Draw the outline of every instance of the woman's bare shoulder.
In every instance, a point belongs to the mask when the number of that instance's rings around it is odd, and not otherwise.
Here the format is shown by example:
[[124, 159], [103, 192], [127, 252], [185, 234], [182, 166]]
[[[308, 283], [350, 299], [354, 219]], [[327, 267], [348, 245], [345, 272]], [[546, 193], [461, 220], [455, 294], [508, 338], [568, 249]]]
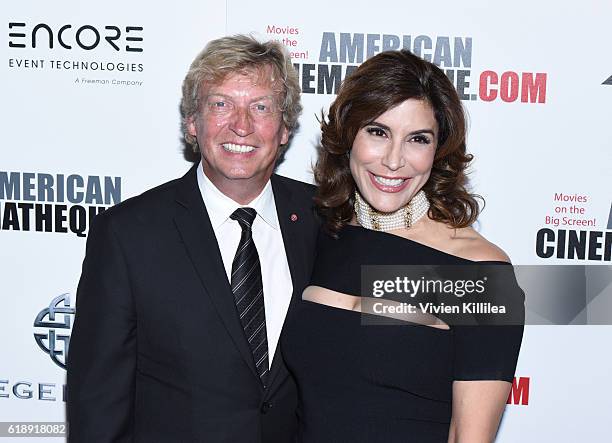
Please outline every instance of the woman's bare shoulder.
[[453, 240], [455, 255], [474, 261], [498, 261], [510, 263], [510, 259], [504, 251], [496, 245], [488, 240], [474, 229], [471, 226], [466, 228], [452, 229], [454, 233], [450, 235]]

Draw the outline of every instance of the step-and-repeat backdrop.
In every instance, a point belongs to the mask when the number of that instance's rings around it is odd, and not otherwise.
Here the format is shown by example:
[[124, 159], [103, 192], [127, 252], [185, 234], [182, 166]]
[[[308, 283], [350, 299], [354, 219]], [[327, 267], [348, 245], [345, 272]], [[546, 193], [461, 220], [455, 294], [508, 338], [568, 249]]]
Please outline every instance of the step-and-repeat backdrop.
[[603, 300], [610, 287], [610, 240], [612, 225], [610, 104], [612, 100], [612, 65], [609, 28], [612, 3], [586, 0], [571, 8], [527, 0], [492, 4], [479, 0], [427, 2], [368, 1], [336, 2], [313, 0], [301, 2], [269, 1], [264, 4], [244, 0], [110, 1], [95, 3], [30, 1], [5, 4], [1, 10], [3, 59], [1, 88], [2, 130], [0, 137], [0, 289], [3, 316], [0, 325], [0, 422], [62, 422], [65, 418], [65, 365], [75, 310], [75, 295], [89, 225], [97, 213], [155, 185], [182, 175], [191, 165], [183, 156], [178, 108], [181, 82], [193, 57], [211, 39], [231, 33], [250, 33], [262, 39], [278, 39], [291, 51], [300, 78], [304, 108], [300, 128], [278, 172], [310, 183], [318, 138], [317, 115], [328, 107], [348, 70], [383, 50], [406, 48], [440, 66], [453, 81], [469, 115], [469, 150], [475, 155], [470, 184], [488, 202], [476, 228], [508, 253], [515, 264], [600, 267], [582, 306], [560, 325], [541, 317], [538, 326], [527, 326], [515, 379], [497, 442], [605, 441], [608, 435], [612, 396], [610, 384], [612, 327], [593, 320], [611, 305]]

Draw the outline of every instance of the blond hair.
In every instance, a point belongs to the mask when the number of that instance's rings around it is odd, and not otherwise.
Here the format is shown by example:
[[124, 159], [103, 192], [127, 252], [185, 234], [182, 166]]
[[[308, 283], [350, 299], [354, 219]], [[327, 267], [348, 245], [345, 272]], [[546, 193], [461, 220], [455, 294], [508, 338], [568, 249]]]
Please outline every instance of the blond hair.
[[276, 41], [261, 42], [249, 35], [234, 35], [220, 38], [209, 42], [193, 61], [182, 85], [182, 98], [180, 108], [182, 120], [182, 128], [185, 140], [192, 147], [195, 153], [199, 151], [197, 140], [188, 132], [187, 127], [191, 118], [199, 111], [199, 90], [207, 84], [214, 84], [222, 82], [227, 76], [233, 73], [255, 73], [261, 75], [263, 70], [267, 67], [271, 68], [273, 76], [273, 82], [282, 86], [282, 100], [280, 104], [284, 125], [290, 132], [296, 128], [298, 118], [302, 110], [298, 75], [292, 64], [290, 56], [284, 46]]

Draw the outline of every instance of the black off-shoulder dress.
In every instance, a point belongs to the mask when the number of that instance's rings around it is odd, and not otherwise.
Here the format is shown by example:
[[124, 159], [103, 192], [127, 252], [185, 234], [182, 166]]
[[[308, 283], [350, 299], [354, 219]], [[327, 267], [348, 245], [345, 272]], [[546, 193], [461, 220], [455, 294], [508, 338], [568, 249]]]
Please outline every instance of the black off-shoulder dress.
[[[281, 339], [282, 352], [287, 364], [297, 381], [299, 393], [299, 443], [396, 443], [446, 443], [451, 416], [452, 384], [454, 380], [512, 380], [523, 334], [523, 326], [451, 326], [445, 329], [403, 322], [367, 326], [363, 324], [361, 313], [298, 299], [289, 310]], [[323, 233], [319, 236], [316, 259], [311, 284], [347, 294], [360, 295], [361, 265], [461, 265], [475, 263], [391, 234], [377, 232], [354, 226], [346, 226], [335, 239]], [[505, 290], [523, 295], [513, 276]], [[492, 266], [505, 266], [511, 271], [511, 266], [500, 262], [477, 262]]]

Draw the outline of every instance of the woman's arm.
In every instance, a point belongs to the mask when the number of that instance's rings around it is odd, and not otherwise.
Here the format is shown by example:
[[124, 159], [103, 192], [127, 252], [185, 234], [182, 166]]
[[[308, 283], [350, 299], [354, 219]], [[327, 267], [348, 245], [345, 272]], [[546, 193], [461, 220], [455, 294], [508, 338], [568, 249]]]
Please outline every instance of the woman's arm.
[[454, 381], [453, 389], [452, 415], [448, 443], [489, 443], [494, 441], [502, 413], [505, 407], [511, 386], [510, 382], [495, 380], [481, 380], [477, 381]]

